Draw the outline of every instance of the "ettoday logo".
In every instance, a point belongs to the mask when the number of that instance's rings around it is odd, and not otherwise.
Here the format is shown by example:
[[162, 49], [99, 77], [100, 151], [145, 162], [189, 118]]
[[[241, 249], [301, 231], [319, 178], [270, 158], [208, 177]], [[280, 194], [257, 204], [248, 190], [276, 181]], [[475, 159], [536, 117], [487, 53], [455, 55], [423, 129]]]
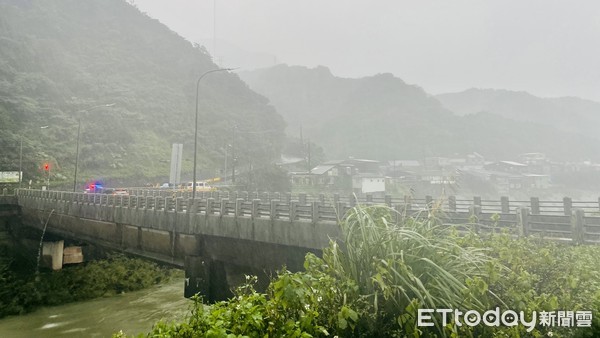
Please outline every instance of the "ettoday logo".
[[592, 320], [592, 311], [543, 311], [539, 312], [533, 311], [529, 317], [522, 311], [517, 312], [512, 310], [500, 311], [499, 306], [494, 309], [486, 311], [483, 314], [475, 310], [471, 310], [464, 312], [457, 309], [418, 309], [417, 326], [422, 327], [435, 326], [435, 321], [434, 316], [441, 316], [441, 325], [445, 326], [453, 320], [457, 326], [467, 326], [474, 327], [482, 324], [491, 327], [498, 327], [501, 325], [509, 327], [520, 325], [526, 327], [526, 332], [531, 332], [539, 322], [540, 326], [585, 327], [590, 327]]

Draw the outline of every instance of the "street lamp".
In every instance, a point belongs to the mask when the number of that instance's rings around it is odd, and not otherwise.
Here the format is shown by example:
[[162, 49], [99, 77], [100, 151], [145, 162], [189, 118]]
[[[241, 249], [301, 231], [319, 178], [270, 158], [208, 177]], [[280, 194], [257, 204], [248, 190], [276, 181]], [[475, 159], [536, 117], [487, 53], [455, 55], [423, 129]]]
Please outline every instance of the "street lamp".
[[[19, 167], [19, 189], [21, 188], [22, 180], [22, 159], [23, 141], [23, 133], [24, 135], [23, 131], [21, 134], [20, 141], [20, 148]], [[49, 126], [45, 125], [47, 126], [41, 126], [38, 128], [42, 129], [45, 129], [49, 127]]]
[[230, 144], [226, 144], [225, 149], [224, 168], [222, 178], [223, 176], [223, 182], [224, 184], [227, 180], [227, 172], [228, 154], [228, 148], [230, 148], [233, 146]]
[[109, 103], [111, 104], [106, 104], [94, 106], [86, 109], [81, 110], [76, 112], [76, 114], [79, 114], [78, 119], [78, 128], [76, 146], [76, 157], [74, 173], [73, 186], [73, 192], [77, 191], [76, 190], [77, 173], [78, 169], [78, 165], [79, 145], [80, 137], [81, 117], [81, 113], [86, 112], [88, 112], [95, 109], [103, 107], [111, 107], [115, 105], [115, 103]]
[[230, 71], [235, 69], [233, 68], [219, 68], [217, 69], [210, 70], [204, 73], [199, 77], [197, 81], [196, 96], [195, 122], [194, 146], [194, 157], [193, 166], [192, 195], [192, 199], [196, 198], [195, 197], [196, 187], [196, 177], [197, 155], [197, 145], [198, 123], [198, 104], [199, 84], [202, 78], [207, 75], [214, 72], [223, 71]]

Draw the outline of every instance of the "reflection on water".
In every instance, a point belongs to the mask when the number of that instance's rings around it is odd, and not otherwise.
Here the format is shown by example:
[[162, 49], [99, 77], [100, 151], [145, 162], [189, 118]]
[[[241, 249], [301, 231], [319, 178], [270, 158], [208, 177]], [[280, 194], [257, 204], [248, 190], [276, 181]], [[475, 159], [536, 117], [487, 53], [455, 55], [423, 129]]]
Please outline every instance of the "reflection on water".
[[174, 278], [171, 282], [144, 290], [100, 299], [51, 307], [41, 308], [28, 315], [8, 317], [0, 320], [0, 337], [109, 337], [115, 332], [122, 330], [129, 335], [148, 332], [154, 323], [161, 319], [171, 320], [182, 319], [188, 312], [191, 301], [183, 297], [183, 278]]

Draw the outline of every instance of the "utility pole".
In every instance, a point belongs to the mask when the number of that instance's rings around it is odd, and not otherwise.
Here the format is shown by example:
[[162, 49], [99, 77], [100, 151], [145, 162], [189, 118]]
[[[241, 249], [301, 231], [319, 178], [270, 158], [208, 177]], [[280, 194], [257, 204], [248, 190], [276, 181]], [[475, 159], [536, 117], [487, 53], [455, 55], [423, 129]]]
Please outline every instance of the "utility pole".
[[22, 179], [22, 159], [23, 141], [23, 133], [21, 133], [20, 142], [20, 147], [19, 166], [19, 189], [21, 189]]
[[218, 65], [217, 60], [216, 41], [216, 0], [213, 0], [213, 62]]
[[225, 148], [225, 153], [223, 175], [223, 183], [227, 182], [226, 181], [227, 169], [228, 151], [228, 147], [230, 146], [226, 141]]
[[76, 151], [75, 166], [73, 184], [73, 192], [76, 192], [77, 182], [78, 161], [79, 155], [79, 142], [80, 138], [81, 120], [81, 116], [79, 116], [78, 119], [77, 141], [76, 144]]
[[50, 190], [49, 184], [50, 180], [50, 166], [51, 165], [47, 164], [47, 190]]
[[232, 183], [235, 183], [235, 174], [236, 156], [235, 150], [236, 140], [236, 131], [237, 127], [235, 124], [232, 129]]
[[310, 174], [312, 169], [311, 162], [311, 152], [310, 139], [308, 139], [307, 142], [307, 146], [308, 152], [307, 156], [308, 172]]
[[105, 107], [111, 107], [115, 105], [115, 103], [109, 103], [111, 104], [106, 104], [98, 105], [88, 108], [74, 112], [78, 115], [78, 127], [77, 131], [76, 150], [75, 167], [74, 171], [73, 186], [73, 192], [77, 191], [76, 190], [77, 182], [78, 167], [79, 149], [80, 136], [81, 124], [81, 115], [85, 112], [89, 112], [95, 109]]

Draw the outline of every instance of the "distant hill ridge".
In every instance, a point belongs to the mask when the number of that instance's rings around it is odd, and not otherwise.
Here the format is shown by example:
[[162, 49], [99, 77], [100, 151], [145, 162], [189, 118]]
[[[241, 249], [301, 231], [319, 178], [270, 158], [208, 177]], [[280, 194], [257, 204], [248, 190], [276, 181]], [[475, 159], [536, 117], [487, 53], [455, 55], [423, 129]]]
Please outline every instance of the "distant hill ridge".
[[561, 130], [578, 133], [583, 133], [596, 138], [598, 137], [598, 126], [600, 126], [600, 103], [575, 97], [547, 98], [538, 97], [525, 92], [519, 92], [506, 90], [478, 89], [473, 88], [457, 93], [448, 93], [435, 96], [445, 107], [459, 115], [472, 114], [480, 112], [487, 112], [520, 121], [529, 121], [545, 125], [553, 126]]
[[[437, 97], [430, 95], [418, 86], [408, 84], [391, 74], [381, 74], [357, 79], [337, 78], [325, 67], [310, 68], [299, 66], [278, 65], [273, 67], [239, 73], [241, 78], [254, 90], [268, 98], [288, 123], [287, 133], [297, 135], [301, 127], [304, 135], [321, 144], [330, 158], [343, 158], [349, 156], [379, 159], [418, 158], [430, 156], [454, 156], [476, 151], [491, 159], [510, 158], [526, 152], [546, 152], [551, 158], [575, 160], [598, 158], [600, 147], [584, 124], [591, 123], [594, 103], [589, 102], [589, 121], [560, 125], [547, 122], [541, 124], [539, 114], [528, 118], [520, 116], [521, 112], [500, 114], [485, 108], [487, 100], [484, 94], [471, 95], [475, 103], [468, 105], [469, 98], [462, 99], [456, 98], [456, 104], [448, 104], [452, 96]], [[572, 117], [561, 115], [560, 111], [569, 109], [568, 100], [562, 99], [556, 103], [532, 100], [543, 106], [562, 106], [551, 113], [567, 121]], [[522, 101], [529, 101], [530, 94], [515, 95]], [[506, 110], [512, 112], [512, 104], [506, 103]]]

